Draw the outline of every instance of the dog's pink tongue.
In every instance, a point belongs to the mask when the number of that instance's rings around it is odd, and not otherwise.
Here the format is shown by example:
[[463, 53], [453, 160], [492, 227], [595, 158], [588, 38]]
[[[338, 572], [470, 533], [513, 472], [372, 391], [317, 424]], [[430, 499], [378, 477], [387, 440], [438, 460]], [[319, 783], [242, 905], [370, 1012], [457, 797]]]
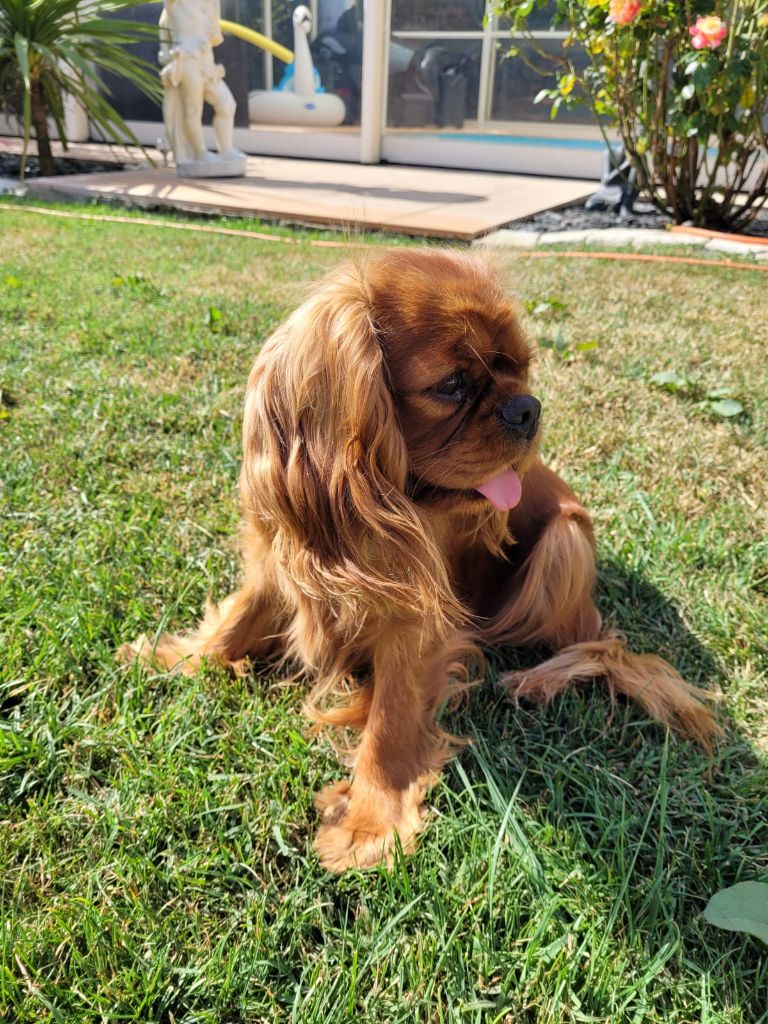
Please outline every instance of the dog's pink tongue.
[[508, 470], [491, 478], [476, 488], [486, 498], [498, 509], [502, 511], [507, 511], [513, 508], [521, 501], [521, 481], [514, 470]]

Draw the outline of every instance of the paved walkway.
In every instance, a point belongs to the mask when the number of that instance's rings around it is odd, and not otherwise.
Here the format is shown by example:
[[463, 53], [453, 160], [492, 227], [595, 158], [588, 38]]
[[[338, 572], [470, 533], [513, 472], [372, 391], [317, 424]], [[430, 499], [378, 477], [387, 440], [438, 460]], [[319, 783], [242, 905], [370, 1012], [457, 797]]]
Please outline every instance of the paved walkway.
[[737, 255], [750, 255], [760, 261], [768, 261], [768, 239], [755, 238], [747, 240], [746, 236], [741, 240], [715, 232], [707, 233], [692, 229], [690, 234], [682, 226], [673, 230], [654, 230], [642, 228], [616, 228], [551, 232], [540, 232], [530, 229], [511, 230], [505, 229], [492, 232], [475, 241], [473, 245], [494, 249], [532, 249], [560, 245], [576, 246], [593, 245], [603, 249], [632, 247], [638, 249], [660, 246], [676, 246]]
[[[303, 224], [340, 227], [350, 231], [373, 230], [441, 238], [472, 240], [502, 225], [524, 219], [540, 211], [567, 205], [586, 197], [598, 186], [592, 181], [390, 165], [366, 165], [267, 157], [249, 157], [246, 178], [197, 180], [179, 179], [171, 168], [134, 167], [124, 171], [30, 179], [27, 183], [29, 197], [82, 200], [98, 198], [134, 206], [257, 217]], [[121, 155], [112, 147], [83, 144], [71, 147], [69, 156], [106, 162]], [[18, 140], [0, 139], [0, 152], [18, 151]]]

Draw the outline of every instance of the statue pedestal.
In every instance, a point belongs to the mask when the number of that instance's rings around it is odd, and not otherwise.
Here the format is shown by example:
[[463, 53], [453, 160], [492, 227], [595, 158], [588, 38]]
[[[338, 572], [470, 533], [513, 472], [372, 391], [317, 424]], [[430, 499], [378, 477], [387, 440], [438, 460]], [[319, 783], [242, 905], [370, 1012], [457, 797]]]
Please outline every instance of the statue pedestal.
[[229, 178], [246, 176], [246, 157], [241, 154], [222, 157], [211, 154], [208, 159], [177, 163], [176, 171], [179, 178]]

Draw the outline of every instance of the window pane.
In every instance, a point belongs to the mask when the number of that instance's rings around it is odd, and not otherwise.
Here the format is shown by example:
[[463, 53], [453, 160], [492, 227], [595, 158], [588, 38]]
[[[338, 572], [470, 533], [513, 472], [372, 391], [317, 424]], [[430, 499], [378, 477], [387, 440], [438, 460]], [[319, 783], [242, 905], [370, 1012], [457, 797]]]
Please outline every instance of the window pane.
[[[318, 0], [317, 31], [313, 32], [311, 45], [312, 59], [325, 91], [334, 93], [343, 99], [346, 109], [345, 125], [360, 125], [360, 99], [362, 75], [363, 0]], [[289, 45], [293, 49], [293, 41]]]
[[[312, 59], [323, 90], [338, 94], [344, 100], [347, 112], [346, 125], [359, 125], [362, 39], [362, 0], [318, 0], [318, 25], [311, 38]], [[214, 49], [215, 60], [226, 68], [225, 80], [236, 100], [235, 124], [241, 128], [249, 126], [248, 93], [269, 87], [268, 70], [272, 72], [272, 87], [278, 87], [288, 66], [256, 46], [228, 34], [223, 43]], [[221, 0], [222, 18], [265, 33], [265, 5], [271, 2], [272, 24], [270, 37], [293, 51], [294, 45], [292, 7], [283, 0]], [[104, 74], [104, 82], [112, 95], [110, 100], [125, 119], [162, 122], [161, 108], [120, 76]], [[162, 2], [140, 4], [121, 10], [118, 15], [157, 25], [163, 7]], [[157, 41], [144, 41], [130, 47], [159, 71]], [[211, 124], [212, 111], [206, 104], [203, 117], [204, 124]]]
[[[337, 94], [343, 99], [346, 110], [344, 125], [360, 125], [360, 95], [362, 72], [362, 42], [363, 4], [361, 0], [317, 0], [317, 24], [313, 26], [310, 38], [310, 47], [317, 80], [324, 91]], [[272, 38], [290, 50], [294, 49], [293, 7], [281, 0], [272, 0]], [[277, 58], [269, 57], [272, 66], [273, 88], [284, 88], [292, 76], [294, 69]], [[264, 85], [251, 85], [250, 89], [263, 89]], [[261, 59], [260, 52], [251, 48]]]
[[[121, 116], [127, 120], [157, 122], [162, 121], [162, 113], [159, 105], [121, 76], [106, 72], [101, 72], [101, 78], [108, 93], [107, 98]], [[124, 8], [115, 13], [114, 17], [156, 25], [163, 8], [162, 3], [150, 3]], [[158, 43], [149, 39], [125, 47], [159, 70], [157, 58], [158, 50]]]
[[465, 119], [475, 120], [477, 116], [481, 40], [431, 39], [396, 39], [391, 40], [387, 124], [391, 127], [444, 127], [463, 128]]
[[[235, 122], [239, 127], [248, 125], [247, 94], [249, 89], [262, 88], [264, 81], [264, 52], [230, 35], [226, 35], [222, 44], [214, 49], [215, 61], [224, 65], [226, 72], [225, 80], [237, 102]], [[104, 73], [102, 77], [111, 94], [110, 99], [118, 112], [127, 120], [162, 122], [162, 113], [160, 106], [143, 94], [140, 90], [120, 76]], [[222, 17], [263, 32], [262, 0], [222, 0]], [[163, 8], [163, 3], [142, 3], [121, 10], [114, 16], [157, 25]], [[145, 40], [127, 47], [159, 71], [157, 40]], [[206, 104], [203, 120], [206, 125], [211, 123], [213, 113]]]
[[484, 0], [392, 0], [392, 31], [416, 30], [439, 31], [481, 31], [485, 7]]
[[[507, 121], [550, 121], [551, 103], [547, 100], [534, 105], [533, 99], [542, 89], [552, 87], [563, 70], [563, 52], [562, 39], [550, 40], [537, 40], [536, 48], [545, 52], [546, 56], [540, 56], [530, 43], [516, 40], [515, 45], [519, 52], [512, 57], [508, 53], [512, 42], [498, 41], [496, 45], [495, 68], [491, 116], [492, 120]], [[580, 106], [572, 111], [559, 110], [554, 123], [583, 124], [594, 123], [594, 117], [587, 106]], [[573, 48], [569, 54], [579, 71], [586, 63], [586, 56]], [[547, 72], [542, 75], [537, 68]]]
[[[250, 90], [264, 87], [265, 77], [265, 66], [264, 51], [234, 36], [226, 34], [223, 43], [214, 49], [215, 61], [225, 67], [225, 81], [237, 101], [235, 123], [239, 127], [247, 127], [249, 122], [247, 110], [247, 97]], [[260, 32], [264, 31], [262, 0], [221, 0], [221, 17]], [[204, 120], [207, 125], [212, 118], [212, 113], [206, 104]]]

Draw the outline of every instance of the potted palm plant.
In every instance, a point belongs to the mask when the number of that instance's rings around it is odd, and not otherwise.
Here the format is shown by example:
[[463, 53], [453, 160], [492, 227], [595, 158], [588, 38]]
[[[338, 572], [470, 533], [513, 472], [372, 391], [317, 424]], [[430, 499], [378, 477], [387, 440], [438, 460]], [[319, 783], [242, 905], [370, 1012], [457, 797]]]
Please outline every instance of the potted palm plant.
[[49, 131], [52, 122], [65, 148], [67, 144], [63, 97], [69, 96], [83, 107], [95, 131], [108, 141], [140, 143], [110, 102], [99, 72], [106, 71], [122, 76], [152, 98], [160, 99], [162, 90], [155, 68], [128, 50], [127, 45], [157, 34], [157, 27], [118, 17], [122, 10], [135, 4], [135, 0], [0, 0], [0, 105], [20, 118], [24, 139], [20, 175], [23, 181], [29, 140], [33, 132], [37, 143], [41, 173], [55, 174]]

